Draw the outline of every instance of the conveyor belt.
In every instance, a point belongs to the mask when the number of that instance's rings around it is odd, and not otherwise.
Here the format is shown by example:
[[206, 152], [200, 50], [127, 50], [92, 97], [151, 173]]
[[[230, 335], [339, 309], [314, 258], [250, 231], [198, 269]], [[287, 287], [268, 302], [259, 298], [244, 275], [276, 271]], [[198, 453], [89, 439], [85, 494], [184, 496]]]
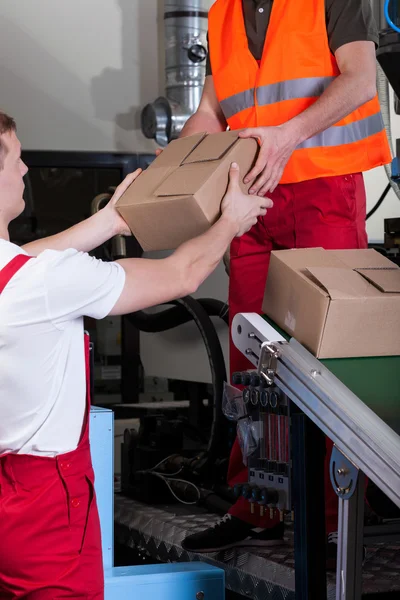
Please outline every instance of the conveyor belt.
[[[256, 552], [250, 552], [242, 549], [226, 551], [201, 556], [185, 552], [181, 546], [182, 540], [189, 534], [204, 530], [218, 520], [218, 516], [207, 513], [202, 508], [177, 505], [157, 507], [150, 507], [116, 494], [115, 501], [115, 528], [117, 541], [121, 544], [140, 549], [154, 559], [164, 562], [188, 561], [201, 559], [225, 570], [227, 588], [255, 600], [295, 600], [294, 589], [294, 569], [293, 534], [290, 523], [286, 529], [285, 544]], [[380, 544], [368, 547], [368, 553], [363, 572], [363, 593], [367, 595], [388, 592], [396, 592], [400, 595], [400, 543]], [[328, 576], [328, 600], [335, 600], [335, 574], [331, 572]]]

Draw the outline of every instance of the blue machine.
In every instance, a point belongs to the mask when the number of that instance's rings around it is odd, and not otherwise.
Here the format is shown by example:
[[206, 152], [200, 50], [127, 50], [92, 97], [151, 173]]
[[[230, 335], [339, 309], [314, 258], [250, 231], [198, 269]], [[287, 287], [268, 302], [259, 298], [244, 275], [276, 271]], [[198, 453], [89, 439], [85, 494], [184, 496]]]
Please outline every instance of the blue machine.
[[200, 562], [192, 563], [180, 563], [117, 568], [109, 569], [105, 574], [105, 600], [121, 600], [138, 597], [143, 600], [224, 600], [224, 571]]
[[113, 473], [113, 411], [96, 407], [92, 407], [90, 417], [90, 438], [92, 461], [95, 474], [95, 487], [101, 527], [103, 563], [105, 570], [112, 568], [114, 564], [113, 548], [114, 524], [113, 514], [114, 510]]
[[200, 562], [125, 567], [113, 568], [113, 525], [114, 521], [113, 508], [113, 414], [111, 410], [92, 407], [90, 418], [90, 436], [92, 459], [95, 475], [95, 484], [102, 535], [102, 546], [105, 575], [105, 600], [125, 600], [138, 597], [142, 600], [224, 600], [225, 586], [224, 571]]

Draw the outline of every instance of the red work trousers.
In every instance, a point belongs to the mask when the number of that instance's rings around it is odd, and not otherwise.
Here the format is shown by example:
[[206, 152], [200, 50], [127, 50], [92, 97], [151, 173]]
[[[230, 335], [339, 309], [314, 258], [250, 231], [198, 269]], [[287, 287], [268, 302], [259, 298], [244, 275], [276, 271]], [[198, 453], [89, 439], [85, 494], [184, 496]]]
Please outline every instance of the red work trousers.
[[[362, 173], [311, 180], [294, 184], [280, 185], [270, 196], [274, 202], [274, 207], [245, 235], [234, 240], [231, 246], [229, 304], [231, 321], [238, 312], [252, 312], [261, 313], [261, 309], [271, 252], [273, 250], [314, 247], [322, 247], [326, 249], [354, 249], [367, 247], [367, 239], [365, 223], [366, 213], [366, 200], [364, 183]], [[327, 439], [325, 478], [326, 528], [328, 534], [337, 529], [338, 501], [329, 479], [329, 463], [333, 443]], [[279, 522], [279, 515], [270, 520], [268, 515], [261, 517], [250, 513], [249, 503], [240, 497], [230, 511], [232, 515], [259, 527], [269, 527]], [[231, 453], [228, 476], [230, 486], [247, 480], [247, 470], [243, 463], [239, 445], [236, 439]], [[230, 374], [253, 367], [242, 354], [236, 349], [231, 340], [230, 349]]]
[[[92, 467], [89, 440], [89, 416], [90, 400], [89, 377], [89, 340], [85, 339], [87, 390], [87, 408], [80, 441], [76, 450], [53, 458], [28, 455], [8, 454], [0, 456], [0, 600], [57, 600], [61, 599], [80, 600], [104, 600], [104, 580], [102, 558], [100, 526], [94, 489], [94, 473]], [[10, 279], [29, 259], [25, 256], [17, 256], [0, 273], [0, 293]]]

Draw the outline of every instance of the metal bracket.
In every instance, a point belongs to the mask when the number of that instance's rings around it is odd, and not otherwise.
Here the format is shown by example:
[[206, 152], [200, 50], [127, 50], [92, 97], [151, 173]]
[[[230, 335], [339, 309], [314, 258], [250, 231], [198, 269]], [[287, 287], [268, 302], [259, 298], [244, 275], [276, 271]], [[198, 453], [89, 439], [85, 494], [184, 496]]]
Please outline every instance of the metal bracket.
[[363, 531], [364, 527], [364, 491], [365, 479], [363, 473], [334, 445], [330, 465], [330, 474], [331, 482], [339, 499], [338, 504], [337, 570], [336, 577], [336, 600], [361, 600], [362, 594]]
[[344, 500], [347, 500], [352, 497], [355, 491], [359, 474], [359, 469], [334, 445], [332, 452], [330, 464], [330, 477], [332, 485], [338, 497]]
[[259, 358], [258, 370], [260, 374], [263, 378], [267, 384], [269, 386], [273, 385], [276, 372], [277, 365], [278, 359], [280, 355], [278, 347], [274, 343], [270, 342], [265, 342], [261, 344], [260, 360]]

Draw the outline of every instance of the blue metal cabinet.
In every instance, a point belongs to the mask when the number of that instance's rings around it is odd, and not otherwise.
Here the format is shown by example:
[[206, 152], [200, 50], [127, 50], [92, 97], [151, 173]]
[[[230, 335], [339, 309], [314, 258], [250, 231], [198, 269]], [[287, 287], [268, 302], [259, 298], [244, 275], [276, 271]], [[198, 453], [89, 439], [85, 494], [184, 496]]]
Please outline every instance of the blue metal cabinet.
[[119, 568], [115, 568], [105, 572], [105, 600], [127, 600], [134, 597], [144, 600], [224, 600], [224, 571], [201, 562], [193, 562]]
[[90, 438], [92, 462], [95, 474], [95, 487], [101, 527], [103, 558], [104, 568], [108, 569], [113, 567], [113, 540], [114, 508], [113, 503], [114, 499], [113, 472], [113, 450], [114, 446], [113, 431], [113, 412], [108, 409], [104, 409], [92, 406], [90, 416]]

